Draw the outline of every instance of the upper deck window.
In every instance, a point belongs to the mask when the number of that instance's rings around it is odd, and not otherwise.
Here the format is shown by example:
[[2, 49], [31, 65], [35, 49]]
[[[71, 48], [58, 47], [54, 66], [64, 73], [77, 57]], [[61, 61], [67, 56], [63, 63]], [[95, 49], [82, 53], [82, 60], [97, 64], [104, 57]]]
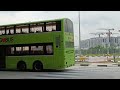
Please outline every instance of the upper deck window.
[[65, 32], [68, 32], [73, 33], [73, 22], [71, 20], [67, 19], [65, 21]]
[[0, 30], [0, 35], [5, 35], [5, 27], [1, 27]]
[[20, 27], [16, 27], [16, 34], [22, 33], [21, 32], [21, 28]]
[[5, 26], [1, 26], [0, 29], [0, 35], [4, 35], [19, 34], [23, 34], [32, 33], [47, 32], [57, 31], [61, 31], [61, 21], [59, 20], [60, 21], [56, 21], [44, 22], [35, 22], [37, 23], [33, 22], [35, 23], [21, 24], [12, 25], [10, 26], [11, 25]]
[[56, 22], [50, 22], [46, 23], [46, 31], [49, 31], [47, 32], [52, 31], [56, 31]]
[[28, 33], [29, 33], [29, 25], [19, 25], [17, 26], [16, 27], [16, 33], [18, 34], [23, 33], [21, 34]]
[[28, 27], [22, 27], [22, 33], [29, 33], [29, 31]]
[[44, 23], [38, 23], [36, 24], [30, 24], [30, 32], [33, 33], [43, 32], [44, 30]]
[[6, 27], [6, 34], [9, 35], [14, 34], [14, 26], [10, 26], [12, 27]]
[[56, 21], [56, 31], [61, 31], [61, 21]]

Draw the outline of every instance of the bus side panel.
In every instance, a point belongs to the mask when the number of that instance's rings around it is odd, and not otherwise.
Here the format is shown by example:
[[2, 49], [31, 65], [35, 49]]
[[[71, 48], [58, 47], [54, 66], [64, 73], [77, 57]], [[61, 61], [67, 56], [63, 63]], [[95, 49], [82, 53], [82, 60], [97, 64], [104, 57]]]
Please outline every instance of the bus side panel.
[[[64, 69], [64, 60], [63, 56], [58, 54], [57, 56], [56, 54], [56, 57], [51, 56], [47, 56], [39, 57], [41, 56], [36, 56], [30, 57], [32, 56], [24, 56], [26, 57], [22, 56], [24, 57], [16, 56], [13, 57], [9, 56], [6, 58], [6, 69], [17, 69], [17, 63], [22, 60], [23, 61], [26, 63], [27, 67], [27, 69], [32, 69], [33, 67], [32, 66], [34, 62], [34, 61], [39, 60], [43, 63], [43, 68], [46, 69], [56, 69], [57, 70]], [[58, 51], [58, 53], [62, 53], [62, 51]]]
[[63, 50], [56, 50], [56, 53], [54, 59], [54, 66], [56, 67], [53, 67], [57, 69], [55, 70], [59, 70], [62, 69], [60, 70], [64, 69], [64, 59]]
[[[63, 23], [64, 27], [64, 35], [63, 33], [64, 37], [64, 50], [65, 58], [65, 62], [64, 63], [66, 68], [72, 66], [76, 65], [75, 64], [75, 57], [74, 44], [74, 33], [69, 32], [68, 27], [69, 26], [71, 26], [67, 24], [69, 23], [66, 23], [66, 18], [64, 21], [64, 25]], [[73, 28], [72, 27], [72, 29], [73, 29]]]
[[53, 56], [51, 55], [47, 55], [41, 56], [37, 55], [35, 56], [7, 56], [6, 59], [6, 69], [17, 69], [17, 63], [22, 60], [23, 61], [26, 63], [27, 67], [27, 69], [32, 69], [33, 67], [33, 65], [34, 61], [39, 60], [42, 62], [44, 70], [45, 69], [55, 69], [53, 63]]
[[63, 43], [63, 36], [62, 32], [58, 32], [60, 33], [53, 33], [55, 34], [54, 37], [54, 43], [55, 41], [54, 46], [54, 68], [58, 69], [56, 70], [60, 69], [64, 69], [64, 50], [63, 46], [64, 48]]
[[74, 49], [68, 48], [66, 49], [65, 50], [65, 67], [67, 67], [74, 66], [75, 62], [75, 60], [74, 56], [75, 58], [74, 53]]

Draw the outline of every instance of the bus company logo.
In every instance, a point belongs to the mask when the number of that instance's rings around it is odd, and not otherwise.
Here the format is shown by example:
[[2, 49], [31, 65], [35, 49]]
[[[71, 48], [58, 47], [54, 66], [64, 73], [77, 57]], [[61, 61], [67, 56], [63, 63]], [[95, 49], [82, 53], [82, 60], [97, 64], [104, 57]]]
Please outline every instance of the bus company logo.
[[11, 38], [0, 38], [0, 42], [6, 43], [7, 42], [12, 42], [13, 41], [13, 37], [9, 37]]

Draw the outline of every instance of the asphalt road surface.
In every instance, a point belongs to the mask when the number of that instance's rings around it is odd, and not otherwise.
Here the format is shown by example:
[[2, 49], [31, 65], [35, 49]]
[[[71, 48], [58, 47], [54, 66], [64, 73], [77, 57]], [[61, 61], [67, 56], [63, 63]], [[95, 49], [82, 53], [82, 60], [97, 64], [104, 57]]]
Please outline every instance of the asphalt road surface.
[[53, 71], [49, 72], [30, 72], [26, 71], [28, 72], [14, 71], [0, 71], [0, 79], [120, 79], [120, 67], [105, 67], [89, 66], [81, 66], [77, 65], [66, 69], [65, 71], [57, 72], [58, 71], [54, 72]]

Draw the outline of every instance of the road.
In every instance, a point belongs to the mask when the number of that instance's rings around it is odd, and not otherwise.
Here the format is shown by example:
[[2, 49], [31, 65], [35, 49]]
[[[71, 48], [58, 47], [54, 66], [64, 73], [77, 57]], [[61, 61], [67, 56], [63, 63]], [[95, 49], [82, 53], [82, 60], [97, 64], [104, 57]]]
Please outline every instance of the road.
[[66, 69], [65, 71], [59, 72], [28, 72], [12, 71], [0, 71], [0, 79], [120, 79], [120, 67], [105, 67], [89, 66], [81, 66], [77, 65]]

